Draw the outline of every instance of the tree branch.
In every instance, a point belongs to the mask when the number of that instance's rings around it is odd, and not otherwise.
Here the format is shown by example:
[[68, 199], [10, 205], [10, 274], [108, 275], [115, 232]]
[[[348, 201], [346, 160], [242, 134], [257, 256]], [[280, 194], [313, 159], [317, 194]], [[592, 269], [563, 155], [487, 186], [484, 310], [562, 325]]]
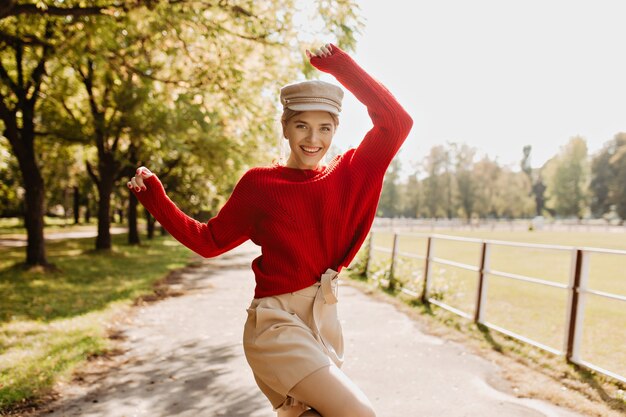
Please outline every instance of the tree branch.
[[[25, 91], [26, 95], [31, 86], [34, 86], [34, 89], [30, 99], [26, 99], [33, 105], [37, 98], [41, 87], [43, 75], [45, 74], [45, 65], [47, 61], [48, 56], [51, 50], [51, 46], [44, 46], [43, 49], [41, 58], [37, 66], [33, 71], [30, 78]], [[45, 39], [48, 40], [52, 37], [52, 26], [49, 20], [46, 24], [45, 35]]]
[[10, 16], [27, 15], [40, 15], [63, 16], [83, 16], [105, 14], [104, 11], [112, 7], [117, 7], [113, 5], [105, 6], [79, 7], [81, 6], [69, 7], [62, 7], [46, 5], [45, 7], [39, 7], [35, 4], [14, 4], [13, 7], [9, 6], [7, 10], [2, 10], [2, 14], [0, 14], [0, 19], [2, 19]]
[[[16, 4], [16, 0], [4, 0], [4, 4], [0, 4], [0, 20], [10, 16], [27, 15], [56, 16], [72, 16], [113, 15], [112, 10], [120, 10], [127, 11], [145, 6], [149, 7], [155, 2], [152, 0], [137, 1], [130, 6], [125, 1], [115, 2], [101, 6], [80, 7], [82, 6], [61, 7], [52, 5], [47, 5], [40, 7], [36, 4]], [[169, 4], [171, 5], [188, 2], [186, 0], [169, 0]]]
[[253, 36], [237, 33], [219, 24], [215, 23], [209, 23], [204, 26], [210, 26], [215, 29], [223, 31], [233, 36], [243, 39], [261, 43], [267, 45], [279, 45], [279, 42], [270, 42], [266, 40], [270, 35], [270, 33], [265, 33], [257, 36]]
[[101, 185], [100, 184], [100, 180], [99, 179], [93, 170], [93, 169], [89, 161], [85, 161], [86, 165], [87, 171], [89, 175], [97, 186]]
[[78, 120], [71, 110], [67, 105], [64, 100], [64, 98], [63, 96], [60, 100], [60, 102], [62, 106], [70, 117], [75, 123], [80, 124]]
[[23, 44], [17, 43], [14, 50], [15, 52], [15, 60], [17, 72], [17, 85], [21, 91], [24, 89], [23, 63]]
[[[110, 56], [109, 60], [116, 68], [118, 70], [122, 67], [127, 69], [131, 72], [141, 77], [166, 84], [173, 85], [180, 87], [186, 88], [192, 85], [192, 81], [179, 80], [165, 79], [154, 76], [143, 71], [126, 62], [125, 58], [117, 52], [113, 52], [113, 55]], [[119, 60], [119, 63], [115, 63], [116, 59]]]
[[0, 117], [3, 121], [5, 126], [5, 135], [13, 147], [17, 146], [17, 144], [13, 142], [18, 139], [18, 128], [16, 123], [15, 112], [14, 110], [9, 109], [5, 103], [5, 97], [0, 91]]
[[9, 87], [13, 92], [14, 94], [18, 95], [19, 89], [16, 83], [13, 81], [4, 67], [2, 63], [2, 61], [0, 61], [0, 80], [4, 81], [5, 83], [9, 85]]
[[79, 69], [79, 72], [82, 78], [88, 94], [91, 111], [95, 119], [98, 113], [99, 115], [99, 110], [97, 104], [95, 100], [93, 89], [93, 79], [94, 75], [93, 66], [93, 61], [88, 58], [87, 61], [87, 75]]
[[25, 45], [51, 46], [51, 44], [40, 39], [34, 35], [24, 35], [20, 37], [15, 36], [2, 31], [0, 31], [0, 41], [1, 41], [7, 44], [15, 46], [16, 44], [21, 43]]

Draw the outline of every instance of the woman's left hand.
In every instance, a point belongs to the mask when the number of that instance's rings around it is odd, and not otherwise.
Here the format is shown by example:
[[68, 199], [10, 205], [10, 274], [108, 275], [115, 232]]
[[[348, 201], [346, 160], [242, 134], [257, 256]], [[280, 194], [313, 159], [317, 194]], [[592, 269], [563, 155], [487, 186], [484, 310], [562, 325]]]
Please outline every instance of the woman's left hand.
[[306, 52], [307, 57], [310, 59], [315, 56], [316, 57], [325, 58], [323, 57], [328, 57], [332, 55], [332, 45], [330, 44], [325, 44], [325, 45], [319, 48], [320, 49], [315, 49], [311, 51], [307, 49]]

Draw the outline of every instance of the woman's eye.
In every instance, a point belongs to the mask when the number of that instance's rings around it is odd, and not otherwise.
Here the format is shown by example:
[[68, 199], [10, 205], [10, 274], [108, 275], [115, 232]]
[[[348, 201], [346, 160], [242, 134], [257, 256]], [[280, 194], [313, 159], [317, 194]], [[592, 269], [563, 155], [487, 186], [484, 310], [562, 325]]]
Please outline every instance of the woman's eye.
[[322, 127], [321, 131], [322, 130], [324, 132], [329, 132], [332, 130], [328, 127]]
[[295, 127], [299, 129], [306, 128], [306, 125], [301, 124], [297, 124], [299, 125], [295, 125], [297, 126]]

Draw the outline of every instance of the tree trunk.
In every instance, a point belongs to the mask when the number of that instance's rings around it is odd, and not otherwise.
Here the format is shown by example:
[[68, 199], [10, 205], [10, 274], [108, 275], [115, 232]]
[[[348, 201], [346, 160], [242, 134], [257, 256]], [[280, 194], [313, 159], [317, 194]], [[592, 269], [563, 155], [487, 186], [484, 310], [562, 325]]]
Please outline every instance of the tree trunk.
[[154, 217], [150, 214], [148, 210], [144, 209], [146, 217], [147, 223], [147, 238], [150, 240], [154, 238], [155, 225], [155, 221]]
[[138, 201], [137, 199], [131, 190], [128, 190], [129, 194], [128, 215], [127, 213], [128, 221], [128, 243], [132, 245], [136, 245], [140, 244], [140, 239], [138, 231], [137, 218], [137, 209]]
[[110, 210], [111, 206], [111, 195], [113, 187], [113, 173], [109, 174], [105, 170], [101, 170], [100, 182], [98, 186], [99, 197], [98, 204], [98, 234], [96, 240], [96, 250], [110, 250], [112, 246], [110, 230], [111, 222]]
[[36, 166], [34, 172], [21, 170], [24, 172], [31, 172], [25, 176], [24, 180], [25, 190], [25, 203], [26, 207], [25, 216], [25, 224], [27, 231], [26, 265], [31, 266], [49, 266], [45, 252], [44, 229], [44, 183], [36, 164], [34, 158], [30, 161], [25, 161], [30, 165]]
[[34, 141], [35, 137], [33, 121], [34, 117], [33, 108], [27, 105], [22, 108], [22, 128], [18, 128], [18, 125], [15, 112], [11, 113], [3, 103], [0, 110], [5, 127], [3, 134], [7, 138], [18, 161], [22, 177], [22, 181], [25, 191], [25, 208], [24, 221], [27, 232], [26, 266], [48, 266], [45, 252], [44, 229], [44, 184], [39, 167], [36, 160], [36, 154], [34, 148]]
[[78, 187], [74, 185], [73, 190], [73, 210], [74, 224], [79, 224], [80, 222], [79, 216], [80, 206], [80, 192]]
[[88, 198], [87, 203], [85, 208], [84, 219], [86, 224], [89, 224], [91, 217], [90, 202]]

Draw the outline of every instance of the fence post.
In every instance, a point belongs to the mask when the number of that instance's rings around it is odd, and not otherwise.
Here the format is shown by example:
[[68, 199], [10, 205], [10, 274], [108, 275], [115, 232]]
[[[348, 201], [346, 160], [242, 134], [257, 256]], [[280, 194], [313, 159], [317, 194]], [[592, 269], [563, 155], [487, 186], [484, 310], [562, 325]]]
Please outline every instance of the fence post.
[[486, 242], [482, 242], [481, 259], [479, 270], [479, 276], [477, 294], [476, 307], [474, 317], [474, 323], [481, 323], [482, 321], [486, 295], [487, 285], [487, 277], [489, 266], [490, 245]]
[[431, 254], [433, 250], [434, 243], [431, 236], [428, 236], [427, 241], [425, 260], [423, 287], [421, 297], [421, 302], [425, 304], [428, 302], [429, 295], [428, 294], [428, 287], [430, 276], [431, 271], [430, 264]]
[[575, 362], [579, 361], [580, 347], [582, 336], [582, 329], [584, 313], [585, 299], [585, 292], [587, 285], [589, 263], [588, 261], [589, 253], [577, 248], [573, 254], [572, 271], [570, 281], [570, 293], [568, 301], [568, 315], [567, 320], [568, 326], [565, 345], [566, 358], [568, 362]]
[[389, 273], [388, 290], [392, 291], [396, 289], [396, 284], [394, 276], [394, 269], [396, 256], [398, 248], [398, 240], [399, 236], [398, 233], [394, 233], [394, 237], [392, 250], [391, 257], [391, 263]]
[[365, 278], [368, 279], [369, 277], [369, 268], [372, 255], [373, 251], [373, 238], [374, 232], [370, 231], [369, 241], [368, 245], [368, 249], [366, 257], [365, 272]]

